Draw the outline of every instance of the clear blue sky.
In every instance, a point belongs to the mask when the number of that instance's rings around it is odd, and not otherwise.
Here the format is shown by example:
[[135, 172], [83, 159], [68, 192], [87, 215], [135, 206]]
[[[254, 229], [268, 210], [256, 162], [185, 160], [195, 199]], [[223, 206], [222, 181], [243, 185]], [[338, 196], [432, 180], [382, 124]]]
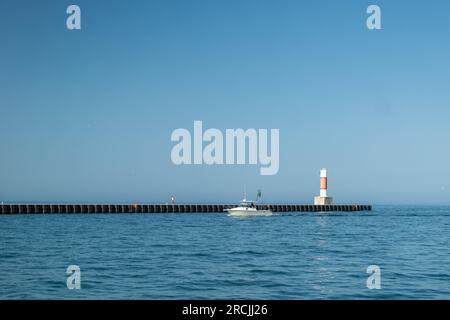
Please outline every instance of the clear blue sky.
[[[329, 170], [329, 192], [338, 202], [385, 203], [450, 203], [450, 30], [448, 1], [259, 1], [255, 0], [119, 1], [10, 1], [0, 0], [0, 201], [167, 202], [173, 193], [179, 202], [237, 201], [241, 198], [244, 183], [251, 195], [260, 187], [266, 202], [310, 202], [319, 190], [318, 170], [323, 166]], [[259, 176], [259, 166], [174, 166], [170, 159], [170, 133], [177, 128], [192, 128], [193, 120], [202, 120], [206, 128], [280, 128], [280, 170], [276, 176]], [[82, 9], [82, 31], [66, 30], [66, 7], [74, 2]], [[382, 9], [382, 31], [369, 31], [366, 27], [366, 7], [377, 3]]]

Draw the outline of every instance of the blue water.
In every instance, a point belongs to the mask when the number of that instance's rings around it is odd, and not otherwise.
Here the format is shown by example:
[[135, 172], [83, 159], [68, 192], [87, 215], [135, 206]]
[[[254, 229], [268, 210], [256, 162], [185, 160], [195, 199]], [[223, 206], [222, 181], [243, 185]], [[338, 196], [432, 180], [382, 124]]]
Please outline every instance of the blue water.
[[[450, 299], [450, 207], [375, 206], [373, 212], [347, 213], [285, 213], [268, 217], [238, 219], [215, 213], [207, 214], [33, 215], [0, 216], [0, 299], [265, 299]], [[66, 267], [75, 264], [81, 268], [81, 289], [68, 290], [66, 283]], [[368, 265], [378, 265], [381, 269], [381, 289], [367, 289]]]

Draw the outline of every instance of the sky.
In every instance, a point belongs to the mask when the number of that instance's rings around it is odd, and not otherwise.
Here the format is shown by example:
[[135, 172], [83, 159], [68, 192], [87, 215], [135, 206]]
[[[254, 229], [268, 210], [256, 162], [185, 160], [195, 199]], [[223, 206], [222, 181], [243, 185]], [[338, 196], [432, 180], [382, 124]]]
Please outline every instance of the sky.
[[[319, 191], [319, 169], [328, 168], [328, 193], [339, 203], [396, 204], [450, 204], [450, 44], [449, 1], [383, 1], [193, 0], [111, 1], [59, 0], [47, 1], [0, 0], [0, 202], [46, 202], [165, 203], [174, 195], [178, 203], [213, 202], [236, 202], [242, 198], [245, 185], [250, 199], [261, 188], [265, 203], [311, 203]], [[192, 132], [194, 120], [202, 120], [204, 128], [280, 129], [279, 173], [269, 176], [260, 175], [260, 165], [173, 165], [170, 155], [174, 144], [170, 138], [173, 130], [184, 127]], [[366, 9], [371, 3], [381, 7], [382, 30], [368, 30]], [[72, 3], [81, 7], [81, 30], [68, 30], [66, 9]]]

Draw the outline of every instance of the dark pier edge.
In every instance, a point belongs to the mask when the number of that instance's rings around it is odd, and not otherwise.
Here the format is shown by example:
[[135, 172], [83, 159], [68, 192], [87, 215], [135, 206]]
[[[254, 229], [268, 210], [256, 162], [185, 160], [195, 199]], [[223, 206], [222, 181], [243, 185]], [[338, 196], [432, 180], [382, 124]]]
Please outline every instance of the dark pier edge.
[[[0, 214], [87, 214], [110, 213], [193, 213], [222, 212], [226, 209], [236, 206], [235, 204], [0, 204]], [[349, 204], [351, 205], [319, 205], [285, 204], [262, 204], [257, 206], [258, 209], [269, 209], [275, 212], [343, 212], [372, 211], [372, 205]]]

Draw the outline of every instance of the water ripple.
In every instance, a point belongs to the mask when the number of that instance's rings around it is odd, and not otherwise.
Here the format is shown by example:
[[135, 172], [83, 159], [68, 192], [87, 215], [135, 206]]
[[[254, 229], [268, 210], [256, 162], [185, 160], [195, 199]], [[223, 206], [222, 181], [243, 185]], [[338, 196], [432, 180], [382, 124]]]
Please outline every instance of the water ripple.
[[[375, 206], [371, 213], [282, 213], [262, 219], [232, 219], [224, 214], [116, 215], [44, 215], [0, 216], [0, 299], [260, 299], [450, 299], [450, 237], [450, 207]], [[68, 290], [66, 284], [66, 267], [73, 264], [81, 267], [81, 290]], [[374, 264], [381, 267], [381, 290], [369, 290], [366, 285], [368, 266]]]

